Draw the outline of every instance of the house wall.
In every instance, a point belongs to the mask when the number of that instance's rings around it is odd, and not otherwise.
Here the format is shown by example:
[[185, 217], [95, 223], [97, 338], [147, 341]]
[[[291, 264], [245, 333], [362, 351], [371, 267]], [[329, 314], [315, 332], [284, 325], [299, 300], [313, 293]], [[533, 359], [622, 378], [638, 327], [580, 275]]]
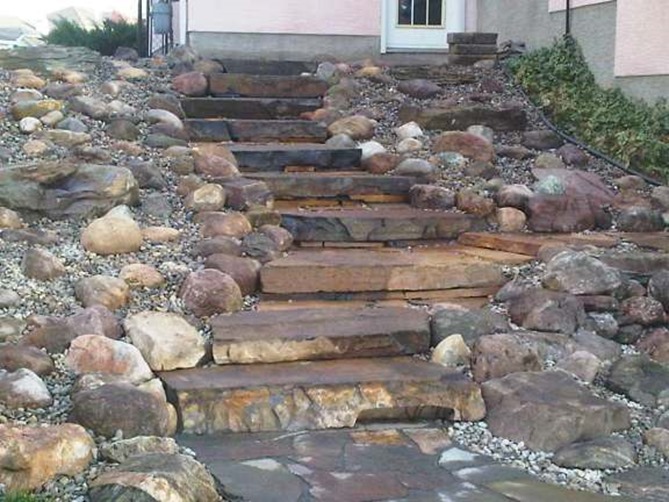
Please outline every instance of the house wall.
[[[664, 49], [669, 45], [669, 34], [668, 25], [669, 8], [667, 0], [579, 0], [571, 0], [575, 7], [572, 12], [572, 33], [582, 46], [584, 54], [599, 83], [604, 86], [618, 86], [629, 95], [653, 102], [662, 97], [669, 97], [669, 63]], [[500, 41], [512, 39], [526, 42], [529, 50], [552, 44], [555, 39], [563, 35], [565, 28], [564, 0], [478, 0], [478, 30], [498, 32]]]
[[[344, 59], [356, 59], [379, 55], [381, 51], [383, 32], [382, 5], [389, 0], [334, 0], [327, 2], [323, 0], [180, 0], [187, 3], [188, 29], [188, 42], [205, 56], [219, 56], [223, 54], [230, 58], [253, 58], [303, 60], [322, 59], [329, 56]], [[475, 31], [477, 24], [477, 0], [465, 0], [467, 31]]]

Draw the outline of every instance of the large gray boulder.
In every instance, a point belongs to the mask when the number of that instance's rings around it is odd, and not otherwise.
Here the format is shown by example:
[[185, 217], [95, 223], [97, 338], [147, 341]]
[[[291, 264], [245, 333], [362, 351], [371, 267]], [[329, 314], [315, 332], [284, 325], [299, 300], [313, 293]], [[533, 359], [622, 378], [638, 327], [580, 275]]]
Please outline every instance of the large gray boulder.
[[124, 204], [131, 205], [137, 204], [139, 197], [139, 191], [137, 183], [131, 172], [123, 167], [86, 164], [76, 164], [66, 161], [50, 161], [13, 165], [0, 170], [0, 205], [19, 211], [31, 213], [56, 219], [71, 217], [82, 218], [100, 215], [108, 211], [115, 206]]
[[629, 410], [622, 404], [609, 402], [596, 396], [566, 373], [561, 371], [549, 371], [545, 372], [523, 372], [510, 374], [502, 378], [488, 381], [482, 384], [482, 390], [488, 413], [486, 420], [491, 431], [494, 435], [525, 443], [531, 449], [551, 452], [575, 442], [588, 440], [609, 435], [613, 432], [628, 429], [631, 424]]

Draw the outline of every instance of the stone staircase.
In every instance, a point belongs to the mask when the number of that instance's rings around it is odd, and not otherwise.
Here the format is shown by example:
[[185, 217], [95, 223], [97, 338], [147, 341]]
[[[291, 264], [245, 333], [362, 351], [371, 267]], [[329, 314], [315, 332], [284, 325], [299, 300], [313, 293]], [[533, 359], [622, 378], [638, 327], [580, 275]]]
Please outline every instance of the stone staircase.
[[183, 433], [253, 432], [351, 427], [361, 420], [428, 418], [441, 417], [456, 420], [478, 420], [486, 414], [479, 387], [462, 374], [415, 357], [427, 352], [431, 344], [430, 320], [426, 310], [408, 307], [444, 301], [467, 304], [482, 303], [506, 282], [502, 267], [528, 262], [531, 256], [456, 243], [462, 234], [486, 229], [482, 218], [455, 212], [437, 212], [412, 208], [408, 203], [409, 188], [421, 180], [411, 176], [371, 175], [360, 168], [361, 151], [356, 148], [337, 148], [325, 145], [327, 134], [324, 124], [299, 119], [300, 114], [319, 108], [328, 86], [313, 78], [289, 75], [224, 74], [211, 77], [211, 97], [183, 99], [192, 142], [226, 142], [237, 160], [244, 179], [264, 183], [271, 190], [284, 227], [292, 233], [296, 243], [286, 256], [263, 265], [258, 310], [211, 318], [213, 366], [161, 373], [171, 401], [177, 406]]

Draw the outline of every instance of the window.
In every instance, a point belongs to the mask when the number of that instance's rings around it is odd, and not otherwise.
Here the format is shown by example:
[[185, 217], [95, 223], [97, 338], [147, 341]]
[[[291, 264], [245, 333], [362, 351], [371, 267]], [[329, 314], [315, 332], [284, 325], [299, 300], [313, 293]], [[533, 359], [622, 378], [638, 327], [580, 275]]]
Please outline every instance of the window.
[[443, 0], [398, 0], [398, 24], [401, 26], [443, 26]]

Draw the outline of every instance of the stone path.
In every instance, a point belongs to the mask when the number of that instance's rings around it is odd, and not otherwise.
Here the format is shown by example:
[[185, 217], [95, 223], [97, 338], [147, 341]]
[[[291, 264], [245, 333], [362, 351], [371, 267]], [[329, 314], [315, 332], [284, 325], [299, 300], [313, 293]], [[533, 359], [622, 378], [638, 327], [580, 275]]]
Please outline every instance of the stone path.
[[408, 206], [410, 188], [421, 181], [421, 175], [391, 176], [360, 172], [360, 149], [323, 145], [327, 132], [314, 122], [299, 120], [299, 114], [317, 109], [327, 87], [315, 79], [274, 75], [224, 74], [210, 80], [212, 97], [182, 100], [192, 138], [198, 141], [230, 141], [246, 184], [264, 183], [273, 195], [284, 225], [296, 240], [288, 256], [268, 262], [260, 271], [261, 293], [257, 311], [221, 316], [212, 320], [214, 366], [167, 372], [160, 375], [179, 412], [182, 432], [204, 436], [182, 435], [179, 442], [193, 449], [225, 486], [229, 496], [246, 500], [446, 501], [607, 501], [605, 496], [576, 492], [543, 483], [525, 473], [456, 446], [438, 425], [360, 427], [364, 420], [417, 419], [479, 420], [486, 412], [479, 388], [462, 374], [409, 356], [425, 353], [432, 341], [427, 314], [406, 307], [441, 302], [479, 307], [506, 282], [503, 267], [529, 263], [545, 244], [615, 246], [622, 236], [605, 234], [540, 237], [527, 234], [491, 234], [477, 231], [487, 228], [484, 218], [461, 213], [428, 211]]
[[178, 442], [195, 451], [224, 485], [229, 498], [263, 502], [345, 501], [350, 502], [387, 501], [402, 502], [580, 502], [629, 501], [624, 497], [610, 497], [571, 490], [559, 486], [542, 483], [522, 470], [502, 465], [490, 457], [474, 453], [460, 447], [449, 439], [448, 431], [437, 424], [389, 425], [364, 426], [343, 430], [288, 433], [264, 433], [215, 436], [181, 436]]

